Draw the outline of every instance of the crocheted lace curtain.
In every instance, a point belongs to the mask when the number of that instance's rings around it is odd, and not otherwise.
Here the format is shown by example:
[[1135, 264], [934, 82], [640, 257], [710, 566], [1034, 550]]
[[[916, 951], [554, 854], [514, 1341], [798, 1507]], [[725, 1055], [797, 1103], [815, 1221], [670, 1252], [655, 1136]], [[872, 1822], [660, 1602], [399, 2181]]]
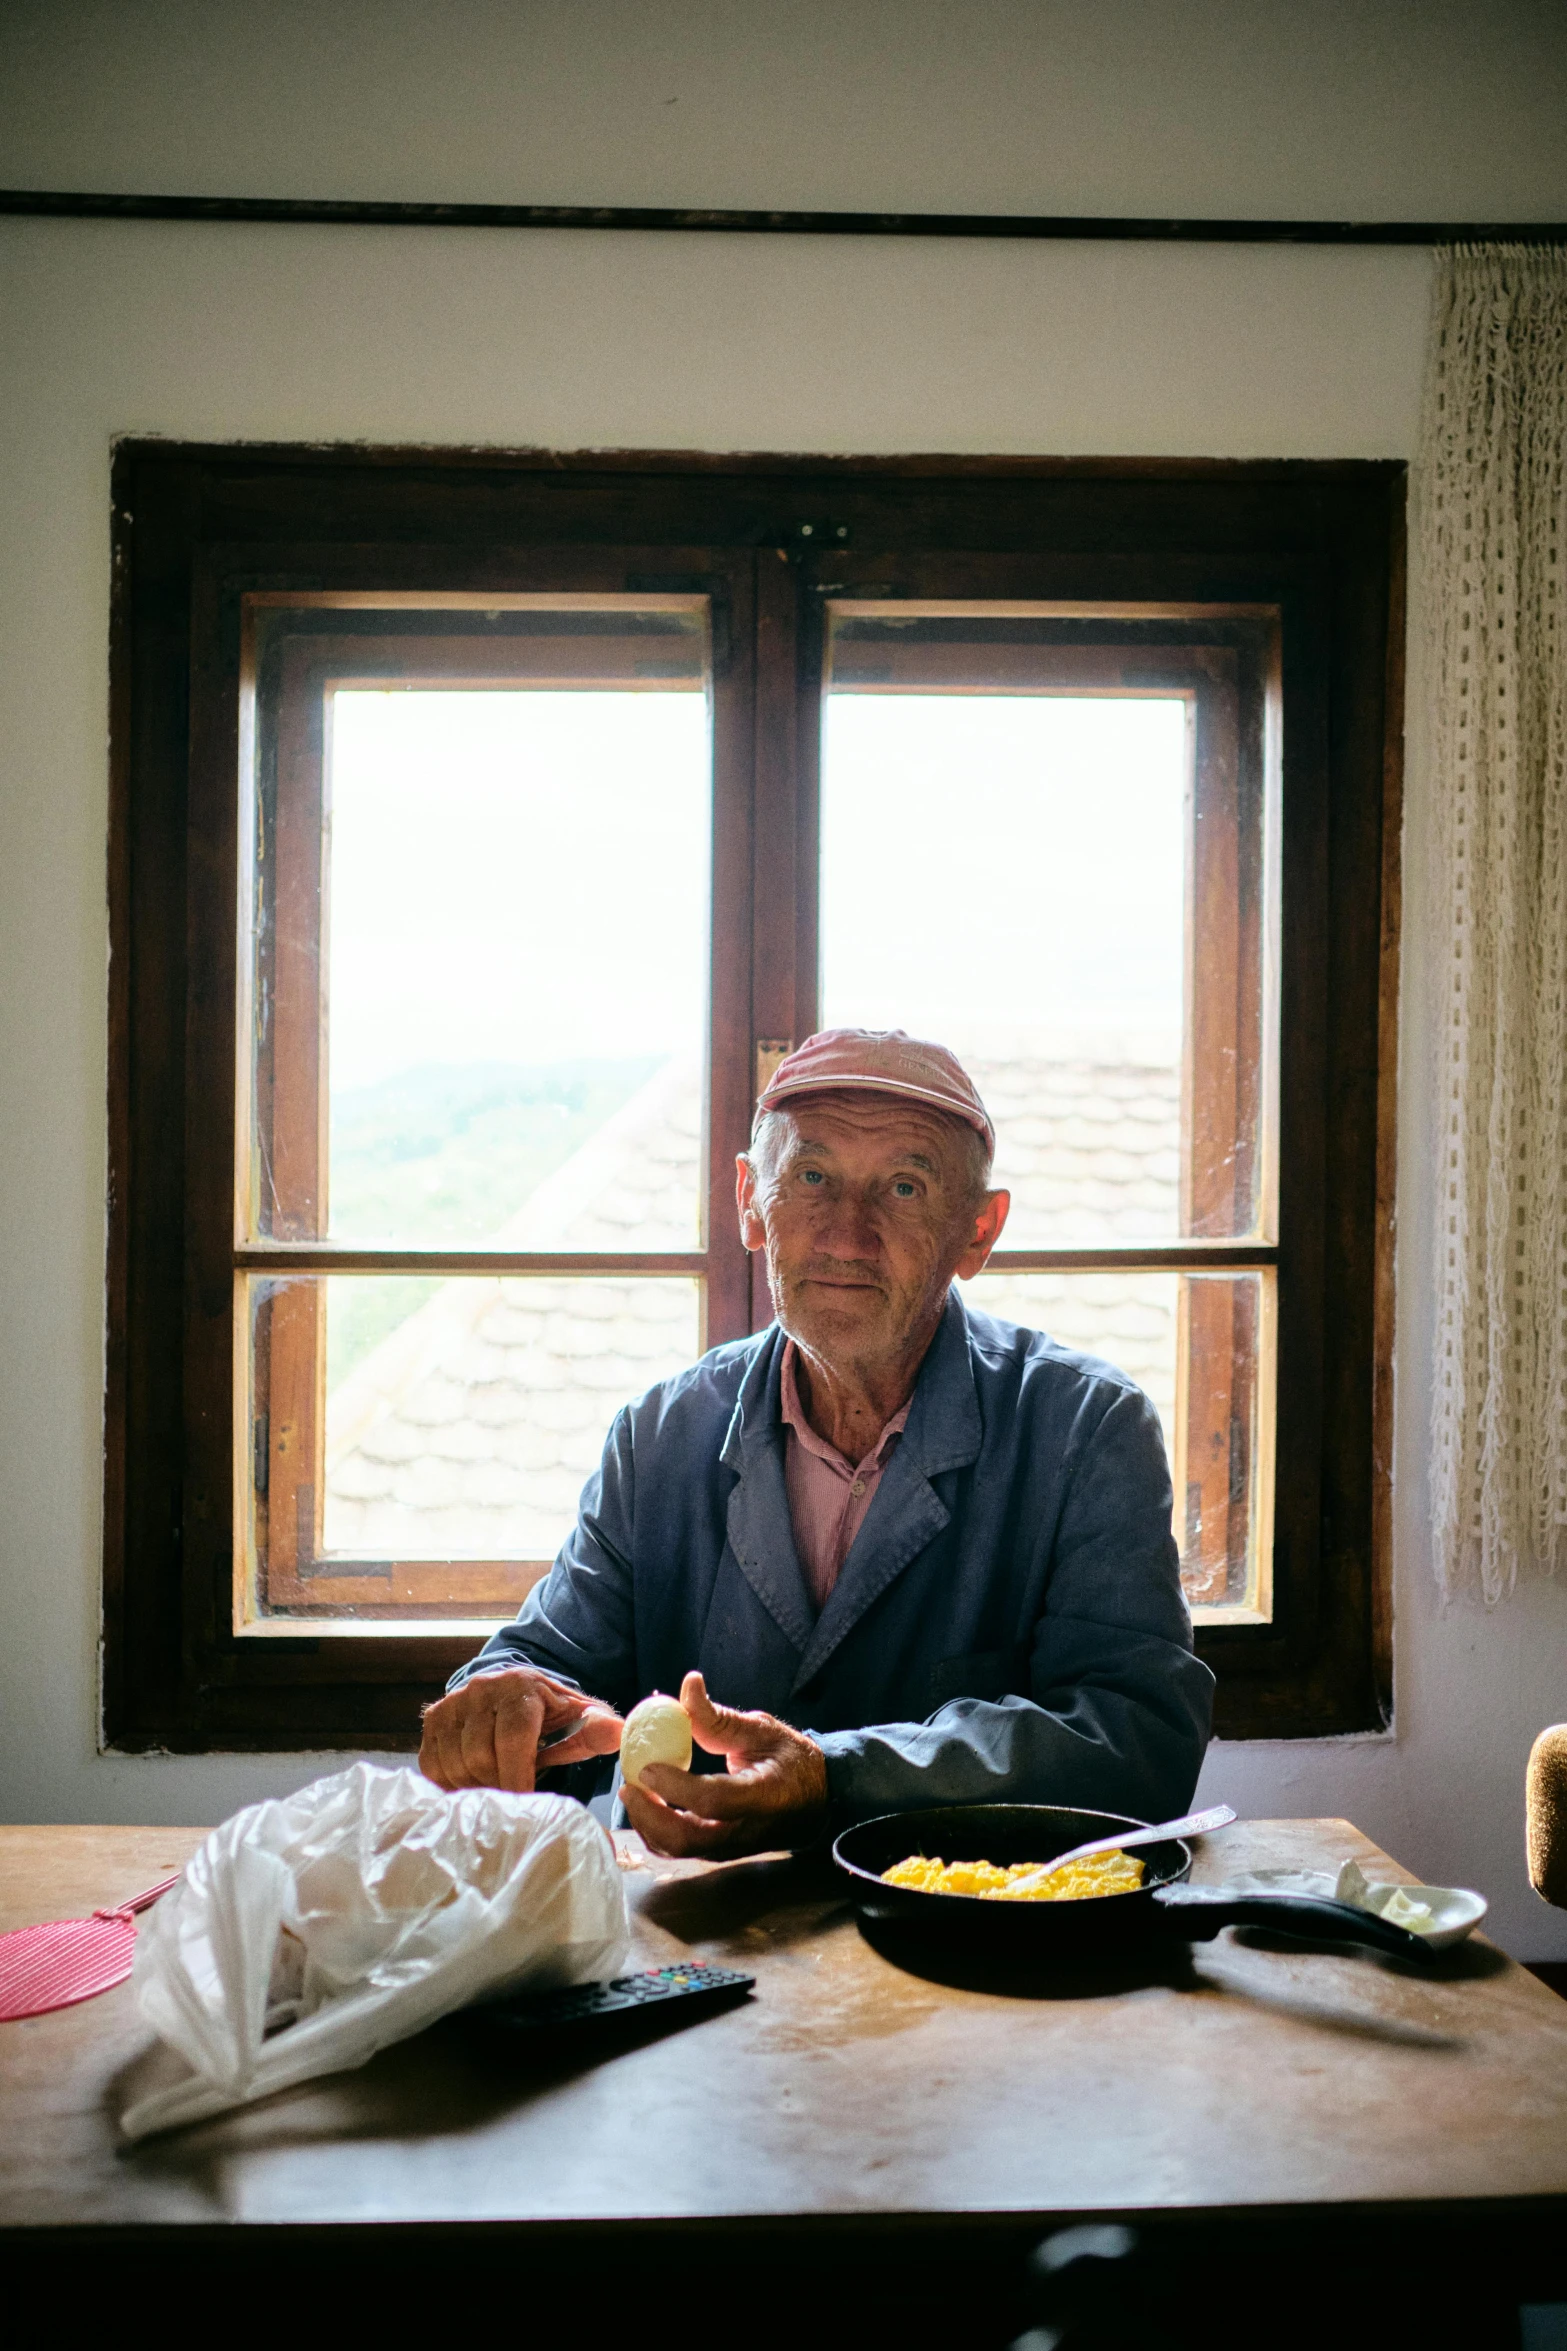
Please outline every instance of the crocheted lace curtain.
[[1500, 1598], [1520, 1577], [1555, 1571], [1567, 1558], [1567, 614], [1567, 249], [1487, 246], [1440, 253], [1416, 497], [1424, 732], [1435, 804], [1430, 937], [1438, 995], [1435, 1084], [1439, 1117], [1438, 1318], [1433, 1410], [1435, 1567], [1443, 1589]]

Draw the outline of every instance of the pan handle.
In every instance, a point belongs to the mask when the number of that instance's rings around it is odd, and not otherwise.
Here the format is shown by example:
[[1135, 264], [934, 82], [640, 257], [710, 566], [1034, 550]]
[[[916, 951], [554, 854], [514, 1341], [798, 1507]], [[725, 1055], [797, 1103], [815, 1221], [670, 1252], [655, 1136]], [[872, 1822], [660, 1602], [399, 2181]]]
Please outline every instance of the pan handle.
[[1173, 1931], [1189, 1940], [1211, 1940], [1227, 1925], [1248, 1925], [1310, 1940], [1365, 1946], [1406, 1959], [1428, 1962], [1434, 1954], [1420, 1936], [1371, 1912], [1326, 1897], [1282, 1892], [1234, 1892], [1224, 1887], [1205, 1887], [1179, 1883], [1155, 1889], [1152, 1896]]

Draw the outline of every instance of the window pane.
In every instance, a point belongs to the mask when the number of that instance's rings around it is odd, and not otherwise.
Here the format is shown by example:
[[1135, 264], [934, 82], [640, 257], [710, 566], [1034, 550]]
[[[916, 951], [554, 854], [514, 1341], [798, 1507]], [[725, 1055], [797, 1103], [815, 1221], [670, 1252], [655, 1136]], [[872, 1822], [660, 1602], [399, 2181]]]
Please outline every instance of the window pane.
[[251, 1284], [252, 1392], [257, 1460], [265, 1464], [256, 1530], [258, 1555], [272, 1598], [309, 1599], [289, 1586], [342, 1577], [348, 1565], [428, 1560], [533, 1561], [550, 1559], [573, 1522], [582, 1485], [598, 1464], [613, 1416], [622, 1405], [695, 1359], [701, 1346], [701, 1284], [683, 1279], [332, 1276], [255, 1279]]
[[419, 1248], [682, 1250], [702, 1245], [702, 1102], [707, 1036], [711, 763], [704, 618], [693, 612], [500, 615], [528, 628], [495, 643], [469, 635], [389, 633], [385, 618], [349, 637], [345, 615], [303, 612], [260, 662], [251, 1228], [269, 1237]]
[[1128, 622], [1125, 644], [1066, 643], [1066, 622], [861, 617], [848, 604], [835, 614], [823, 741], [820, 942], [823, 1021], [908, 1029], [950, 1042], [966, 1060], [997, 1122], [997, 1181], [1013, 1192], [1007, 1249], [1263, 1233], [1269, 1217], [1264, 1146], [1264, 965], [1268, 931], [1262, 662], [1233, 645], [1197, 646]]
[[1174, 1522], [1184, 1588], [1195, 1611], [1268, 1615], [1272, 1533], [1272, 1416], [1265, 1404], [1274, 1388], [1274, 1278], [1271, 1272], [1199, 1275], [1149, 1271], [1132, 1273], [983, 1274], [964, 1287], [969, 1305], [1007, 1321], [1045, 1332], [1068, 1347], [1104, 1358], [1138, 1382], [1159, 1412], [1172, 1474]]
[[828, 698], [823, 801], [822, 963], [825, 1022], [902, 1027], [952, 1043], [964, 1056], [998, 1125], [997, 1181], [1014, 1191], [1006, 1247], [1168, 1237], [1179, 1233], [1186, 707], [1182, 701], [838, 694]]
[[699, 1086], [705, 1039], [709, 761], [705, 701], [695, 693], [337, 693], [333, 700], [330, 923], [330, 1230], [333, 1238], [531, 1248], [691, 1249], [700, 1243]]

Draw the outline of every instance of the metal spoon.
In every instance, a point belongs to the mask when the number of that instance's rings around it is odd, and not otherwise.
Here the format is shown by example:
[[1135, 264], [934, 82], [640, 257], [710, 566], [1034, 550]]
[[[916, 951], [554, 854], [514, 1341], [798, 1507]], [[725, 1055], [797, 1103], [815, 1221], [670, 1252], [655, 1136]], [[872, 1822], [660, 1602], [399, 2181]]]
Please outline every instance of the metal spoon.
[[1013, 1882], [1008, 1895], [1016, 1895], [1039, 1884], [1068, 1864], [1103, 1853], [1112, 1852], [1188, 1834], [1200, 1834], [1219, 1829], [1238, 1818], [1234, 1810], [1224, 1803], [1203, 1811], [1125, 1833], [1112, 1834], [1082, 1843]]

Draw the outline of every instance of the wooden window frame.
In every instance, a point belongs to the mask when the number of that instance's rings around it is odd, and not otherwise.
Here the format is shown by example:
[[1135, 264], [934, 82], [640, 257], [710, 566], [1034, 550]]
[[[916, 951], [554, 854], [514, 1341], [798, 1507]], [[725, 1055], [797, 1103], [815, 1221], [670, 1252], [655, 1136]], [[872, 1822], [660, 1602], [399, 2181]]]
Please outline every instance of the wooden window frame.
[[[235, 1057], [243, 599], [247, 594], [553, 592], [569, 574], [591, 587], [697, 586], [721, 599], [733, 642], [755, 643], [716, 765], [713, 1070], [714, 1170], [745, 1137], [758, 1070], [815, 1022], [815, 769], [804, 612], [837, 580], [869, 582], [877, 553], [950, 584], [1010, 562], [1018, 594], [1053, 604], [1268, 607], [1282, 616], [1284, 926], [1278, 1272], [1280, 1481], [1271, 1624], [1201, 1626], [1198, 1646], [1219, 1673], [1218, 1730], [1229, 1737], [1317, 1735], [1381, 1727], [1390, 1713], [1389, 1465], [1404, 468], [1383, 463], [731, 458], [186, 446], [128, 440], [115, 450], [110, 822], [110, 1187], [105, 1504], [105, 1743], [123, 1749], [408, 1748], [419, 1710], [475, 1642], [382, 1624], [333, 1638], [282, 1621], [266, 1639], [237, 1638], [233, 1623], [235, 1297]], [[716, 1241], [732, 1204], [714, 1176], [708, 1234]], [[736, 1291], [714, 1320], [761, 1314]]]

